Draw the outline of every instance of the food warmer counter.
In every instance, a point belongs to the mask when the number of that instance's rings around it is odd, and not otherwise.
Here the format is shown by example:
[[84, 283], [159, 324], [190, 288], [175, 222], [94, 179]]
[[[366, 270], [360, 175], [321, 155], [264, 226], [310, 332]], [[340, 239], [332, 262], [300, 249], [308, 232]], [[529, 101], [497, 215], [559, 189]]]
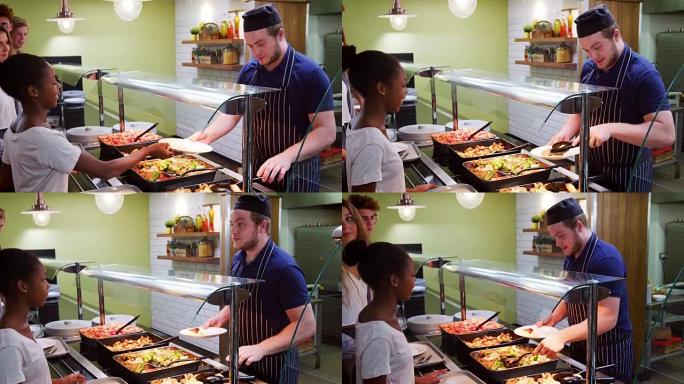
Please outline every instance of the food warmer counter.
[[520, 271], [513, 265], [481, 260], [458, 260], [449, 262], [442, 267], [445, 271], [458, 274], [461, 319], [467, 320], [467, 311], [465, 278], [468, 277], [491, 281], [501, 285], [560, 300], [562, 299], [576, 303], [586, 304], [588, 309], [588, 319], [587, 323], [588, 333], [586, 361], [584, 366], [563, 356], [564, 360], [579, 369], [586, 367], [586, 383], [595, 384], [597, 375], [596, 369], [597, 321], [597, 311], [598, 301], [609, 295], [609, 290], [598, 284], [623, 280], [619, 278], [557, 270], [546, 270], [538, 268], [531, 272]]
[[117, 87], [120, 129], [125, 132], [124, 88], [149, 93], [180, 102], [204, 108], [209, 110], [242, 115], [243, 135], [242, 179], [243, 183], [242, 187], [243, 191], [251, 192], [255, 171], [252, 166], [254, 147], [254, 141], [253, 118], [254, 114], [266, 106], [266, 102], [258, 96], [278, 91], [273, 88], [251, 86], [224, 81], [204, 80], [196, 79], [191, 82], [185, 82], [169, 76], [132, 71], [111, 73], [102, 78], [109, 84]]
[[[150, 291], [160, 292], [169, 295], [202, 301], [222, 307], [228, 305], [234, 308], [249, 297], [249, 293], [244, 287], [260, 283], [261, 280], [250, 279], [193, 272], [171, 270], [163, 271], [154, 271], [149, 269], [115, 264], [87, 267], [79, 273], [84, 276], [96, 279], [98, 283], [98, 292], [100, 324], [105, 324], [105, 310], [104, 281], [125, 284]], [[230, 371], [231, 383], [237, 383], [239, 358], [238, 349], [237, 311], [231, 311], [230, 327], [228, 333], [220, 336], [220, 356], [222, 362], [230, 353]], [[224, 348], [230, 343], [230, 348]]]
[[525, 103], [548, 108], [558, 109], [561, 113], [581, 115], [580, 138], [580, 151], [578, 165], [579, 190], [586, 193], [589, 189], [589, 119], [590, 113], [602, 105], [601, 99], [595, 96], [602, 93], [614, 90], [613, 88], [590, 85], [559, 80], [529, 77], [510, 76], [494, 73], [469, 69], [460, 70], [445, 70], [435, 76], [437, 79], [451, 84], [453, 126], [458, 126], [458, 86], [476, 89]]
[[[75, 88], [82, 78], [93, 77], [97, 81], [98, 101], [98, 113], [100, 126], [104, 126], [104, 104], [102, 86], [102, 76], [113, 70], [113, 68], [103, 66], [91, 66], [60, 64], [54, 64], [53, 67], [58, 78], [62, 84], [62, 90], [64, 82]], [[64, 100], [63, 93], [60, 93], [60, 104], [62, 118], [64, 115]]]

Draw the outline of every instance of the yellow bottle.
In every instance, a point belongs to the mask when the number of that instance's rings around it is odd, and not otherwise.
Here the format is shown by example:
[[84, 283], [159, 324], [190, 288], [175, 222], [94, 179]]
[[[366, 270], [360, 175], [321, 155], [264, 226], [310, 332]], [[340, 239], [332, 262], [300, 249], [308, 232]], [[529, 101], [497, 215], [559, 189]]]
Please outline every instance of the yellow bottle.
[[235, 37], [236, 39], [240, 39], [240, 20], [239, 13], [237, 12], [235, 13], [234, 22], [234, 26], [235, 32], [234, 30]]
[[210, 207], [208, 214], [209, 214], [209, 227], [210, 231], [214, 231], [214, 218], [215, 212], [213, 208], [213, 203]]

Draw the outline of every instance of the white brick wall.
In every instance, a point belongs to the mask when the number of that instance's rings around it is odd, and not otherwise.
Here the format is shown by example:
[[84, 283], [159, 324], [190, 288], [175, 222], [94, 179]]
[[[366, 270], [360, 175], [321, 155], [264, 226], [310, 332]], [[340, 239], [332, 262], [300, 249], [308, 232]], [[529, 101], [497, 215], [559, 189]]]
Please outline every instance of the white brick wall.
[[[208, 208], [200, 206], [207, 203], [219, 203], [221, 197], [217, 194], [199, 194], [157, 193], [150, 195], [149, 211], [150, 233], [150, 266], [153, 271], [163, 273], [170, 269], [221, 274], [218, 264], [200, 264], [163, 260], [159, 260], [157, 256], [166, 254], [166, 244], [169, 238], [158, 238], [157, 234], [166, 232], [165, 222], [178, 214], [190, 216], [194, 218], [197, 213], [206, 213]], [[218, 307], [206, 304], [194, 322], [193, 317], [202, 302], [196, 300], [186, 299], [153, 292], [151, 296], [152, 328], [173, 335], [183, 328], [200, 325], [217, 312]], [[184, 340], [192, 343], [218, 354], [218, 339], [201, 339], [180, 337]], [[220, 231], [221, 219], [219, 206], [215, 206], [215, 230]], [[215, 248], [215, 255], [219, 255], [219, 249]]]
[[[515, 64], [515, 60], [524, 60], [524, 47], [530, 43], [515, 42], [514, 39], [524, 37], [523, 27], [534, 19], [553, 21], [556, 17], [559, 10], [573, 4], [576, 8], [579, 1], [557, 0], [508, 0], [508, 35], [509, 45], [508, 58], [509, 76], [530, 76], [544, 78], [550, 78], [577, 82], [581, 67], [577, 71], [548, 68], [531, 67], [524, 65]], [[565, 120], [565, 115], [555, 112], [541, 130], [542, 123], [550, 111], [549, 109], [525, 104], [510, 100], [508, 104], [509, 126], [509, 133], [538, 145], [545, 145], [554, 134], [558, 132]], [[573, 53], [573, 62], [577, 62], [577, 52], [576, 49]]]
[[[528, 194], [516, 194], [516, 253], [518, 270], [532, 272], [536, 266], [546, 269], [562, 269], [563, 258], [524, 255], [523, 251], [532, 249], [532, 240], [536, 233], [523, 233], [523, 228], [531, 228], [531, 217], [548, 208], [557, 202], [573, 195], [570, 194], [556, 193]], [[517, 322], [523, 325], [533, 324], [537, 321], [549, 315], [557, 300], [521, 291], [517, 291]], [[563, 321], [557, 325], [562, 328], [567, 327], [567, 322]]]
[[[229, 10], [240, 9], [248, 10], [254, 8], [254, 1], [244, 2], [237, 0], [176, 0], [175, 14], [176, 56], [176, 75], [179, 81], [190, 81], [194, 79], [203, 79], [225, 81], [235, 81], [238, 71], [228, 71], [183, 67], [182, 62], [191, 62], [191, 53], [194, 46], [181, 44], [181, 40], [187, 40], [191, 38], [190, 29], [201, 21], [219, 23], [226, 17], [225, 13]], [[212, 114], [209, 110], [180, 103], [176, 103], [177, 136], [187, 137], [204, 128]], [[233, 160], [242, 162], [242, 123], [240, 122], [229, 134], [212, 143], [215, 151]], [[241, 52], [241, 62], [244, 62], [244, 54]]]

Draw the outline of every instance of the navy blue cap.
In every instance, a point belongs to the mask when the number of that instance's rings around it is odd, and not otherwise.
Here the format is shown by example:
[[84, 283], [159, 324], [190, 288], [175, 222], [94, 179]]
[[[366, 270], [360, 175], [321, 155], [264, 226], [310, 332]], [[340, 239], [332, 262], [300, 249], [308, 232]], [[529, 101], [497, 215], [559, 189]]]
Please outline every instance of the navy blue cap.
[[558, 223], [564, 221], [564, 220], [573, 218], [584, 213], [581, 207], [576, 199], [572, 198], [568, 198], [557, 203], [551, 207], [546, 211], [546, 216], [547, 224], [550, 225]]
[[582, 38], [603, 30], [615, 24], [615, 19], [607, 7], [603, 4], [595, 7], [583, 13], [575, 19], [576, 28], [578, 37]]
[[246, 12], [243, 16], [244, 23], [243, 24], [244, 32], [249, 32], [273, 26], [281, 23], [281, 18], [276, 8], [270, 5], [266, 5]]
[[265, 216], [271, 218], [271, 210], [270, 203], [267, 196], [259, 195], [241, 195], [238, 199], [235, 204], [234, 209], [238, 209], [257, 213]]

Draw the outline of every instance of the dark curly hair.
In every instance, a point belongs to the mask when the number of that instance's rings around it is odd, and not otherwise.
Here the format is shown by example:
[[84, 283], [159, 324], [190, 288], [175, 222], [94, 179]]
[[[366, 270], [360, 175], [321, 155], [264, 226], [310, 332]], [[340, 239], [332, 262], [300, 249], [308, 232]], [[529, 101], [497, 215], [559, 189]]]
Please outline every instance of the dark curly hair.
[[13, 288], [18, 280], [27, 280], [36, 270], [41, 263], [38, 257], [34, 254], [30, 252], [15, 248], [0, 249], [0, 293], [6, 296], [11, 296], [13, 293]]
[[0, 87], [10, 96], [22, 102], [28, 99], [27, 87], [32, 85], [39, 87], [45, 70], [50, 66], [43, 58], [28, 54], [18, 54], [11, 56], [0, 65]]
[[4, 17], [8, 18], [11, 22], [14, 16], [14, 12], [12, 8], [5, 4], [0, 4], [0, 17]]
[[356, 240], [349, 243], [345, 248], [343, 252], [343, 257], [346, 262], [353, 263], [348, 265], [358, 264], [359, 275], [366, 284], [372, 288], [377, 290], [392, 274], [400, 274], [412, 261], [407, 252], [403, 249], [393, 244], [385, 242], [378, 242], [368, 245], [364, 240]]
[[378, 82], [389, 84], [393, 78], [401, 68], [399, 61], [394, 57], [379, 51], [368, 50], [360, 53], [348, 59], [349, 65], [343, 63], [343, 67], [347, 67], [350, 85], [364, 97], [368, 97]]

